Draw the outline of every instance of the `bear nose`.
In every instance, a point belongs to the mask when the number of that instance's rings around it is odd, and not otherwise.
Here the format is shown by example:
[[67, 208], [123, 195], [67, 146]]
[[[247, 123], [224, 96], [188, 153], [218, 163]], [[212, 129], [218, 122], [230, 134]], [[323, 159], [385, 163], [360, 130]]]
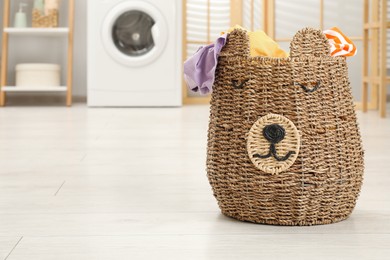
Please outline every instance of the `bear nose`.
[[284, 139], [285, 135], [285, 130], [283, 127], [278, 124], [270, 124], [272, 125], [268, 125], [263, 128], [263, 134], [264, 138], [268, 140], [270, 143], [275, 144], [279, 142]]

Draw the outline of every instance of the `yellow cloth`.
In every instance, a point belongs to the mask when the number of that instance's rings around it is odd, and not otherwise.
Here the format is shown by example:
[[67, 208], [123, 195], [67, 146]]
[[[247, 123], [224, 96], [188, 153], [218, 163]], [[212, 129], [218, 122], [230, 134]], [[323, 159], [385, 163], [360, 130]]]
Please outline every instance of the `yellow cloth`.
[[260, 31], [262, 30], [252, 32], [245, 29], [238, 25], [232, 27], [227, 31], [230, 32], [237, 28], [244, 30], [246, 30], [249, 38], [250, 49], [250, 53], [252, 57], [259, 56], [264, 56], [273, 57], [284, 58], [289, 56], [289, 54], [282, 49], [281, 49], [279, 45], [263, 31]]

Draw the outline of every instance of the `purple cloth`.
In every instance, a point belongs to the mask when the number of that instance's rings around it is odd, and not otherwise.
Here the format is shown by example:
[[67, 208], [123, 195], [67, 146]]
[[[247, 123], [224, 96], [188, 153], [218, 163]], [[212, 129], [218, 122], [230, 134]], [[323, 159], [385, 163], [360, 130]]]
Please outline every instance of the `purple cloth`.
[[203, 95], [205, 95], [212, 92], [212, 87], [214, 83], [215, 77], [215, 72], [217, 65], [218, 61], [218, 57], [220, 53], [226, 42], [227, 34], [223, 34], [217, 39], [215, 43], [205, 46], [200, 47], [196, 53], [185, 61], [184, 66], [184, 77], [188, 87], [191, 91], [195, 92], [199, 92]]

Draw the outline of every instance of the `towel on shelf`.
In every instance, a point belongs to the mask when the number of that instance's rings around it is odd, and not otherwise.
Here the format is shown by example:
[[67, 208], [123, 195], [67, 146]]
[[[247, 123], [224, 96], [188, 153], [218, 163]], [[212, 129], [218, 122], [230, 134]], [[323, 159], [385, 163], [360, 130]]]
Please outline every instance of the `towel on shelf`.
[[58, 10], [59, 8], [59, 0], [45, 0], [44, 5], [44, 7], [45, 15], [49, 15], [50, 10]]

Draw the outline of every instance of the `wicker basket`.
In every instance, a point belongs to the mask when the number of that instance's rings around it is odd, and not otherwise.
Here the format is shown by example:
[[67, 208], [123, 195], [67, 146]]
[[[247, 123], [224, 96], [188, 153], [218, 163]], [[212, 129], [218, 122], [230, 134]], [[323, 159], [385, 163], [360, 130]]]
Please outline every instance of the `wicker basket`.
[[39, 28], [58, 27], [58, 10], [56, 9], [51, 9], [48, 11], [48, 15], [46, 15], [42, 14], [40, 10], [36, 9], [33, 9], [32, 14], [32, 27]]
[[240, 220], [258, 223], [281, 225], [311, 225], [332, 223], [346, 219], [352, 212], [361, 188], [364, 168], [361, 139], [357, 123], [348, 75], [347, 63], [345, 57], [331, 57], [328, 41], [320, 30], [305, 28], [295, 35], [291, 44], [291, 57], [285, 58], [250, 57], [248, 38], [246, 31], [237, 29], [229, 34], [226, 45], [220, 55], [212, 96], [208, 140], [207, 171], [210, 184], [223, 214]]

